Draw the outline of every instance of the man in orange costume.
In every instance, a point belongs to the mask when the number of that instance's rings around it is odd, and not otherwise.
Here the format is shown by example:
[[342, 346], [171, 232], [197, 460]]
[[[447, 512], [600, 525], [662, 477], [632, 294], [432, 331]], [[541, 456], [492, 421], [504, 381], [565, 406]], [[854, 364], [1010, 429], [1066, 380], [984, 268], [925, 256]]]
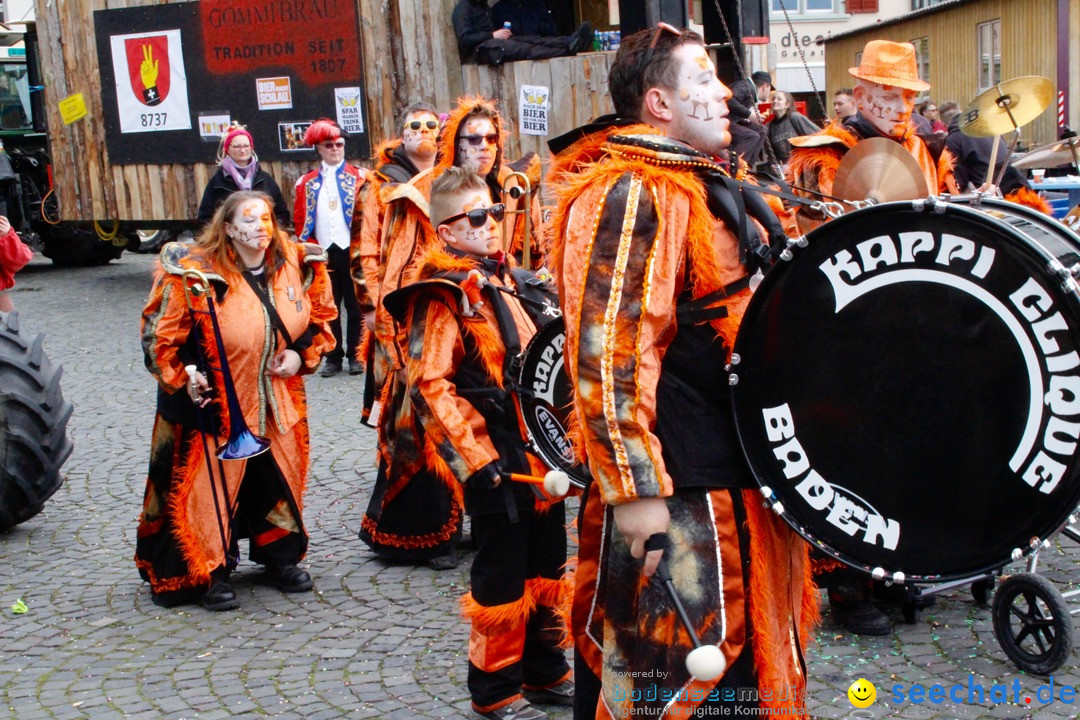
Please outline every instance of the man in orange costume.
[[[408, 183], [382, 186], [380, 193], [386, 209], [378, 266], [378, 294], [375, 300], [375, 353], [386, 355], [388, 368], [384, 382], [378, 387], [379, 471], [369, 506], [361, 524], [360, 537], [380, 556], [397, 559], [425, 561], [438, 570], [457, 566], [454, 544], [460, 533], [463, 504], [460, 486], [439, 481], [422, 452], [423, 445], [412, 424], [410, 403], [405, 394], [404, 352], [399, 339], [400, 328], [382, 305], [381, 298], [415, 280], [419, 259], [436, 241], [428, 215], [428, 199], [432, 181], [449, 167], [471, 164], [484, 179], [495, 201], [504, 203], [509, 214], [525, 201], [532, 203], [532, 218], [540, 219], [537, 195], [515, 199], [501, 189], [511, 170], [502, 164], [503, 146], [501, 119], [493, 101], [478, 97], [461, 97], [441, 131], [438, 156], [434, 167], [413, 177]], [[529, 238], [534, 258], [543, 259], [543, 227], [534, 221]], [[523, 224], [515, 228], [510, 252], [521, 250], [524, 241]], [[531, 155], [524, 170], [539, 183], [539, 162]]]
[[[739, 447], [728, 403], [725, 363], [750, 294], [749, 276], [767, 231], [740, 209], [739, 190], [715, 159], [729, 144], [726, 100], [731, 92], [719, 81], [699, 35], [661, 27], [624, 38], [608, 77], [618, 116], [641, 122], [607, 138], [598, 161], [565, 178], [552, 235], [552, 266], [558, 279], [567, 332], [565, 358], [575, 392], [580, 447], [593, 475], [580, 520], [580, 546], [572, 621], [579, 659], [576, 667], [579, 698], [584, 674], [599, 676], [603, 688], [592, 708], [579, 703], [574, 717], [688, 717], [703, 705], [762, 707], [793, 714], [804, 710], [805, 668], [801, 653], [816, 615], [816, 594], [808, 572], [806, 545], [780, 519], [765, 511]], [[664, 551], [651, 548], [654, 534], [671, 538], [667, 558], [678, 591], [701, 641], [719, 646], [727, 665], [721, 677], [707, 681], [689, 676], [684, 661], [691, 645], [662, 586], [651, 578]]]
[[[417, 175], [432, 168], [436, 157], [439, 122], [436, 109], [426, 102], [413, 102], [403, 111], [399, 120], [401, 135], [382, 144], [375, 152], [377, 167], [371, 178], [363, 207], [359, 234], [353, 234], [350, 250], [351, 270], [358, 298], [366, 297], [377, 303], [383, 229], [386, 207], [382, 190], [383, 186], [407, 183]], [[375, 388], [383, 385], [387, 372], [387, 359], [380, 344], [372, 341], [375, 330], [375, 309], [371, 307], [365, 311], [364, 320], [367, 331], [361, 350], [367, 369], [365, 384], [362, 421], [370, 425], [370, 412], [374, 402]]]
[[[846, 152], [863, 139], [882, 137], [894, 139], [910, 152], [922, 171], [926, 182], [927, 196], [955, 190], [951, 172], [952, 158], [946, 151], [936, 161], [910, 122], [916, 95], [929, 89], [930, 85], [918, 78], [914, 45], [874, 39], [865, 46], [859, 67], [848, 70], [857, 80], [853, 92], [858, 111], [854, 115], [834, 121], [813, 137], [813, 146], [802, 146], [794, 141], [789, 170], [791, 183], [811, 196], [815, 193], [831, 194], [836, 171]], [[822, 224], [826, 217], [801, 205], [796, 211], [800, 226], [805, 231]]]

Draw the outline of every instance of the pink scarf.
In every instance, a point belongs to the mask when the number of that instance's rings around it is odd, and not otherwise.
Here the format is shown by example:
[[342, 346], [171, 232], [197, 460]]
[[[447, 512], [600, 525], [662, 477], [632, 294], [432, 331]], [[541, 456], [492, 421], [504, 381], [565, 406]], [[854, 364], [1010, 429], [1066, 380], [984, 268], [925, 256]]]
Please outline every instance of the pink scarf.
[[226, 156], [222, 162], [222, 169], [233, 179], [240, 190], [251, 190], [254, 177], [257, 171], [257, 162], [253, 159], [247, 166], [242, 168], [237, 166], [230, 156]]

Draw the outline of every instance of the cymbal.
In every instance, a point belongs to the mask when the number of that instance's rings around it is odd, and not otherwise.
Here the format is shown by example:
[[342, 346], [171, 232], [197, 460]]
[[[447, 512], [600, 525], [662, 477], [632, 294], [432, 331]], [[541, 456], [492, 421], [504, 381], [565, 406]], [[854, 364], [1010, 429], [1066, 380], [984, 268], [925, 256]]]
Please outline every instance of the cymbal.
[[1020, 159], [1012, 163], [1013, 167], [1019, 169], [1044, 168], [1053, 168], [1074, 163], [1075, 159], [1073, 149], [1080, 155], [1080, 137], [1075, 137], [1041, 146], [1027, 153]]
[[965, 134], [976, 137], [988, 137], [1004, 135], [1032, 121], [1051, 105], [1054, 94], [1054, 85], [1049, 79], [1039, 76], [1022, 76], [998, 84], [978, 95], [969, 107], [960, 115], [959, 128]]
[[846, 153], [837, 170], [834, 180], [831, 195], [847, 200], [862, 200], [871, 199], [879, 203], [884, 202], [925, 198], [932, 193], [918, 164], [909, 152], [896, 141], [886, 138], [872, 138], [861, 141]]

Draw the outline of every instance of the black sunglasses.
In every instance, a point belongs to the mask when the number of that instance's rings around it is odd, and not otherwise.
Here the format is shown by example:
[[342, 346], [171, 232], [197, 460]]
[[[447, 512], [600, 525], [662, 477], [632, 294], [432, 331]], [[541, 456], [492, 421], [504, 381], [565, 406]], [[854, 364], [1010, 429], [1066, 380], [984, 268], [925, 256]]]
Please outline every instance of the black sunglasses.
[[505, 215], [505, 204], [499, 203], [486, 208], [479, 208], [455, 215], [444, 219], [440, 225], [448, 225], [462, 218], [467, 218], [472, 228], [482, 228], [486, 223], [486, 219], [489, 214], [497, 222], [502, 222]]
[[416, 131], [421, 129], [422, 126], [426, 126], [430, 130], [435, 130], [438, 126], [438, 120], [433, 120], [421, 121], [415, 120], [410, 122], [406, 123], [406, 128]]
[[470, 146], [479, 147], [484, 140], [491, 145], [497, 145], [498, 135], [494, 133], [491, 134], [483, 135], [462, 135], [460, 138], [467, 141]]

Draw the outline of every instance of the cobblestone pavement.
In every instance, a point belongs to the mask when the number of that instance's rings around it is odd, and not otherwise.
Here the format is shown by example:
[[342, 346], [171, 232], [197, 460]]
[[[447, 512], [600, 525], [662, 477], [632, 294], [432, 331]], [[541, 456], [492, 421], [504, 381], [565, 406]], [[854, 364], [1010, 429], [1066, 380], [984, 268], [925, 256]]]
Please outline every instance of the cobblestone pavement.
[[[360, 377], [310, 378], [313, 463], [305, 517], [312, 539], [307, 564], [316, 580], [316, 592], [288, 595], [255, 583], [259, 569], [243, 561], [235, 583], [243, 609], [212, 615], [195, 606], [168, 611], [153, 605], [132, 563], [135, 523], [142, 495], [155, 388], [143, 366], [137, 338], [137, 319], [149, 286], [153, 257], [127, 254], [107, 267], [61, 270], [38, 258], [21, 275], [13, 297], [26, 327], [46, 331], [49, 356], [64, 365], [63, 392], [77, 407], [69, 427], [76, 448], [66, 467], [67, 481], [39, 515], [0, 537], [0, 718], [308, 718], [469, 718], [465, 676], [467, 631], [454, 610], [467, 581], [467, 563], [451, 572], [382, 564], [356, 539], [355, 532], [373, 480], [373, 432], [357, 425]], [[1034, 693], [1046, 680], [1024, 675], [1008, 662], [993, 635], [989, 609], [974, 603], [967, 589], [944, 594], [914, 625], [904, 625], [897, 614], [896, 633], [884, 638], [853, 638], [826, 618], [809, 653], [811, 711], [818, 717], [1075, 717], [1071, 704], [1041, 703]], [[890, 697], [892, 684], [964, 684], [970, 677], [988, 689], [995, 683], [1019, 681], [1019, 704], [895, 704]], [[1069, 542], [1044, 553], [1042, 570], [1062, 591], [1077, 578], [1077, 549]], [[846, 687], [860, 676], [877, 685], [878, 702], [865, 711], [852, 711]], [[1075, 651], [1055, 677], [1056, 686], [1080, 684]], [[30, 611], [16, 616], [9, 608], [20, 597]], [[568, 712], [554, 708], [552, 718], [569, 718]]]

